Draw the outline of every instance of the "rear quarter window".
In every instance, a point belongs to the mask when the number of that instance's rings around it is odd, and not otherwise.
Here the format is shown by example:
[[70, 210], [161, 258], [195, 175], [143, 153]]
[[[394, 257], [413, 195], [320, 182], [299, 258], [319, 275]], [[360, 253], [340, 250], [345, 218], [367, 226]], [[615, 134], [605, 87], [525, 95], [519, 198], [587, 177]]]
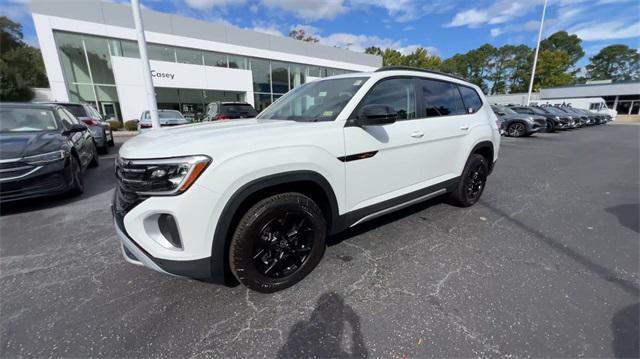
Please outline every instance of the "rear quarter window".
[[450, 116], [455, 115], [461, 115], [466, 113], [459, 90], [455, 84], [449, 82], [427, 79], [420, 79], [420, 87], [422, 88], [423, 102], [425, 109], [425, 113], [426, 117]]
[[481, 99], [475, 90], [469, 87], [463, 86], [458, 86], [460, 93], [462, 97], [462, 100], [465, 106], [466, 113], [474, 113], [478, 111], [482, 105], [482, 101]]

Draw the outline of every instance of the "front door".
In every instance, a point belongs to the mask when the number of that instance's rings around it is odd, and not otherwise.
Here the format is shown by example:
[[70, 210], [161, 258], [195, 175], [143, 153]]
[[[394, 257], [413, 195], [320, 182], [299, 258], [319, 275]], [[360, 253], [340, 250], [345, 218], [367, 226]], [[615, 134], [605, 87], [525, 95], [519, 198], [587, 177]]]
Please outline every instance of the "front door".
[[421, 167], [417, 162], [420, 154], [423, 150], [420, 145], [422, 136], [417, 119], [416, 89], [412, 78], [392, 78], [379, 81], [359, 104], [351, 118], [356, 118], [364, 105], [374, 104], [391, 106], [398, 114], [398, 119], [395, 123], [377, 126], [348, 126], [344, 128], [345, 156], [341, 159], [345, 162], [347, 177], [346, 175], [347, 210], [351, 211], [366, 207], [398, 196], [406, 193], [408, 188], [421, 181]]
[[116, 108], [114, 103], [107, 102], [103, 102], [102, 104], [102, 108], [105, 120], [114, 119], [118, 120], [119, 119], [117, 115]]

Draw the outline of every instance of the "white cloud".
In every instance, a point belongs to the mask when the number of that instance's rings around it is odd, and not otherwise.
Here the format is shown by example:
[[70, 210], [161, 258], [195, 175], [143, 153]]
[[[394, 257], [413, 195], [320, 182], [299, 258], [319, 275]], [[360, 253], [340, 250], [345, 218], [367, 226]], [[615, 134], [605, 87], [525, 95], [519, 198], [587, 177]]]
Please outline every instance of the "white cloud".
[[445, 26], [450, 27], [455, 27], [462, 26], [477, 27], [488, 22], [489, 18], [487, 11], [486, 11], [473, 8], [457, 13], [448, 25]]
[[439, 54], [439, 50], [434, 47], [415, 44], [405, 45], [403, 41], [399, 40], [395, 40], [388, 38], [383, 38], [375, 36], [353, 34], [349, 33], [334, 33], [325, 37], [321, 36], [317, 36], [321, 44], [347, 49], [358, 52], [364, 52], [365, 48], [373, 46], [378, 47], [384, 50], [388, 48], [397, 50], [403, 54], [407, 54], [412, 52], [421, 47], [426, 49], [431, 54]]
[[407, 22], [415, 20], [423, 15], [418, 9], [418, 5], [421, 1], [411, 0], [350, 0], [350, 2], [353, 6], [360, 7], [377, 7], [385, 9], [393, 20], [397, 22]]
[[349, 10], [344, 3], [344, 0], [325, 0], [321, 1], [297, 0], [261, 0], [262, 5], [270, 9], [284, 10], [292, 13], [299, 18], [310, 21], [325, 19], [332, 19], [341, 14], [345, 13]]
[[15, 21], [19, 22], [30, 15], [30, 9], [29, 11], [27, 0], [10, 0], [0, 6], [0, 16], [5, 16]]
[[251, 28], [249, 29], [258, 32], [276, 36], [284, 37], [284, 35], [277, 27], [273, 25], [269, 26], [262, 26], [258, 25]]
[[504, 30], [500, 28], [493, 28], [490, 30], [490, 34], [492, 37], [496, 37], [502, 34]]
[[237, 5], [244, 4], [245, 0], [185, 0], [185, 2], [189, 7], [200, 10], [210, 10], [215, 7], [224, 7], [232, 5]]
[[634, 38], [640, 37], [640, 23], [637, 22], [627, 23], [621, 20], [614, 20], [616, 21], [604, 22], [591, 22], [578, 24], [569, 29], [569, 32], [575, 34], [584, 41], [607, 40], [617, 39]]

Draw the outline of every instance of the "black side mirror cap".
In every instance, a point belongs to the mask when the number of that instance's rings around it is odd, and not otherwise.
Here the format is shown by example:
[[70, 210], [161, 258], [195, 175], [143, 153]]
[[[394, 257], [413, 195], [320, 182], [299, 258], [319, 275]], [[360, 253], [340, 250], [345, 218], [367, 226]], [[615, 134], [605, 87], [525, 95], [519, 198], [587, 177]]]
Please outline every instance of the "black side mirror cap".
[[361, 113], [355, 122], [360, 126], [377, 126], [386, 124], [390, 124], [396, 122], [398, 118], [398, 113], [392, 107], [385, 105], [371, 104], [363, 107]]

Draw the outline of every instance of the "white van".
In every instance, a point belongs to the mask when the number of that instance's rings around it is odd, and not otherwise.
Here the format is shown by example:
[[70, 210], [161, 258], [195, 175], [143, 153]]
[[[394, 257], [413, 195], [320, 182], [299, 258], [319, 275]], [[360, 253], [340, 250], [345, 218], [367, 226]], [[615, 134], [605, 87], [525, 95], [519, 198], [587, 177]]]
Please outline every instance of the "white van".
[[543, 107], [549, 106], [562, 107], [571, 107], [589, 110], [596, 113], [609, 115], [614, 120], [618, 112], [608, 108], [603, 98], [599, 97], [591, 97], [589, 98], [577, 98], [555, 99], [543, 99], [531, 102], [532, 105]]

